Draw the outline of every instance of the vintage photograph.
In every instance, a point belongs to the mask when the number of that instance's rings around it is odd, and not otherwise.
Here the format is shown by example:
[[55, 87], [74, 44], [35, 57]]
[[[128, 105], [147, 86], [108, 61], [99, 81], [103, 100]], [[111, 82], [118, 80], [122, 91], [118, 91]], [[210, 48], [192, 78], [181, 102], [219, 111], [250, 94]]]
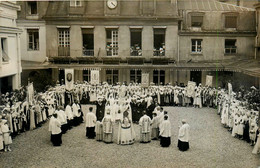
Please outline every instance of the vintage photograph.
[[260, 0], [26, 0], [0, 0], [0, 168], [260, 168]]

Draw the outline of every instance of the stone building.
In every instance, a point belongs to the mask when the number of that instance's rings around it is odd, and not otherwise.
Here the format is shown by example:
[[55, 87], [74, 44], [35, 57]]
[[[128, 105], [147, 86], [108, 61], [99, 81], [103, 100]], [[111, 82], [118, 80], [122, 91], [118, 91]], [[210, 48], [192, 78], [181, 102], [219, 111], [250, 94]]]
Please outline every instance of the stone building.
[[17, 16], [17, 11], [21, 9], [20, 8], [15, 2], [7, 2], [1, 1], [0, 4], [0, 60], [0, 94], [3, 93], [8, 92], [12, 90], [17, 89], [20, 87], [20, 83], [21, 77], [20, 77], [22, 69], [21, 67], [20, 44], [20, 36], [21, 30], [17, 28], [16, 22]]
[[219, 79], [223, 82], [225, 76], [236, 78], [243, 76], [247, 78], [247, 84], [259, 85], [259, 78], [245, 75], [245, 70], [240, 69], [235, 66], [255, 59], [255, 40], [256, 32], [255, 13], [254, 9], [223, 3], [216, 0], [203, 1], [199, 0], [141, 0], [123, 1], [113, 0], [87, 1], [70, 0], [72, 1], [26, 2], [19, 2], [21, 6], [18, 24], [24, 31], [22, 35], [23, 41], [27, 42], [22, 45], [23, 75], [24, 83], [36, 74], [44, 72], [55, 81], [63, 82], [65, 68], [74, 68], [75, 81], [90, 81], [90, 70], [100, 70], [100, 81], [106, 81], [110, 83], [123, 82], [141, 82], [142, 74], [149, 73], [149, 82], [157, 83], [178, 83], [185, 86], [189, 80], [205, 84], [206, 75], [214, 76], [214, 86], [220, 86]]

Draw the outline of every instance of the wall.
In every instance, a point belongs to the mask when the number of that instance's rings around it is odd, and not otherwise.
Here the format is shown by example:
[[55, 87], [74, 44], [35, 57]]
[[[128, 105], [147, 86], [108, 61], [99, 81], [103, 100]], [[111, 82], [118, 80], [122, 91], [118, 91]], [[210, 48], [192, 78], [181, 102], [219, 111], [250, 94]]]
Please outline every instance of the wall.
[[[194, 61], [208, 61], [221, 60], [237, 58], [252, 58], [254, 55], [254, 37], [238, 37], [234, 36], [228, 37], [203, 36], [180, 36], [180, 61], [190, 60], [191, 59]], [[225, 39], [237, 39], [237, 54], [235, 55], [225, 55], [224, 53], [225, 43]], [[202, 54], [195, 54], [191, 53], [191, 39], [202, 39]]]
[[[46, 31], [45, 22], [33, 21], [35, 22], [18, 21], [18, 27], [22, 29], [21, 40], [21, 54], [22, 60], [30, 61], [43, 62], [46, 58]], [[27, 30], [33, 28], [33, 29], [35, 28], [39, 30], [39, 50], [28, 50], [28, 35]]]

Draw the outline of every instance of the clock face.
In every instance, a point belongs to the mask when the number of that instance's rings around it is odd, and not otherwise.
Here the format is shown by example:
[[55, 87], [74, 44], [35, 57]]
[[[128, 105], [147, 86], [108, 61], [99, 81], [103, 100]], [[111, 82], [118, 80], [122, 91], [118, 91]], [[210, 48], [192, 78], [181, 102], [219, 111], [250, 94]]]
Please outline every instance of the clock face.
[[117, 0], [107, 0], [107, 6], [111, 9], [115, 9], [116, 8], [118, 3]]

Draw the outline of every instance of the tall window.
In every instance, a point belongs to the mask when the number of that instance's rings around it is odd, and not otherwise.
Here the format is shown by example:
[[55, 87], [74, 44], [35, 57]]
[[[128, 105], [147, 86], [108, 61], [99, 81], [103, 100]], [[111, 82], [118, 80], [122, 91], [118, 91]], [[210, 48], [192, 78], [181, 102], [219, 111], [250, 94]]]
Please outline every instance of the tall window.
[[191, 42], [192, 43], [191, 50], [192, 53], [201, 53], [202, 51], [202, 39], [192, 39]]
[[154, 56], [165, 56], [165, 29], [160, 29], [155, 28], [154, 31]]
[[70, 0], [70, 6], [75, 7], [77, 7], [82, 6], [81, 1], [82, 0]]
[[37, 10], [37, 2], [35, 1], [31, 1], [29, 2], [28, 3], [28, 13], [31, 15], [36, 15], [38, 13]]
[[39, 50], [39, 30], [37, 29], [29, 29], [27, 30], [28, 36], [28, 50]]
[[130, 70], [130, 82], [138, 83], [142, 83], [141, 82], [142, 71], [140, 70]]
[[83, 70], [83, 81], [90, 82], [91, 80], [91, 71], [89, 70]]
[[157, 84], [156, 85], [160, 84], [164, 84], [165, 82], [165, 71], [163, 70], [154, 70], [153, 73], [153, 83]]
[[237, 16], [225, 16], [225, 28], [237, 28]]
[[194, 27], [201, 27], [203, 23], [203, 16], [191, 16], [191, 26]]
[[106, 70], [106, 80], [108, 84], [114, 84], [118, 82], [118, 77], [119, 73], [118, 70]]
[[94, 37], [93, 30], [92, 28], [88, 28], [86, 29], [82, 29], [83, 49], [83, 56], [94, 56]]
[[7, 38], [1, 38], [1, 50], [2, 58], [2, 62], [8, 62], [9, 60], [8, 52], [6, 51], [8, 51], [7, 48]]
[[236, 39], [225, 39], [225, 54], [233, 54], [237, 53]]
[[142, 56], [142, 29], [132, 29], [130, 30], [131, 34], [130, 55], [133, 56]]
[[59, 52], [59, 56], [69, 56], [70, 54], [70, 33], [69, 29], [58, 29], [58, 37], [59, 49], [58, 54]]
[[118, 29], [107, 29], [106, 32], [106, 43], [107, 47], [106, 48], [107, 52], [107, 56], [117, 56], [118, 54]]

